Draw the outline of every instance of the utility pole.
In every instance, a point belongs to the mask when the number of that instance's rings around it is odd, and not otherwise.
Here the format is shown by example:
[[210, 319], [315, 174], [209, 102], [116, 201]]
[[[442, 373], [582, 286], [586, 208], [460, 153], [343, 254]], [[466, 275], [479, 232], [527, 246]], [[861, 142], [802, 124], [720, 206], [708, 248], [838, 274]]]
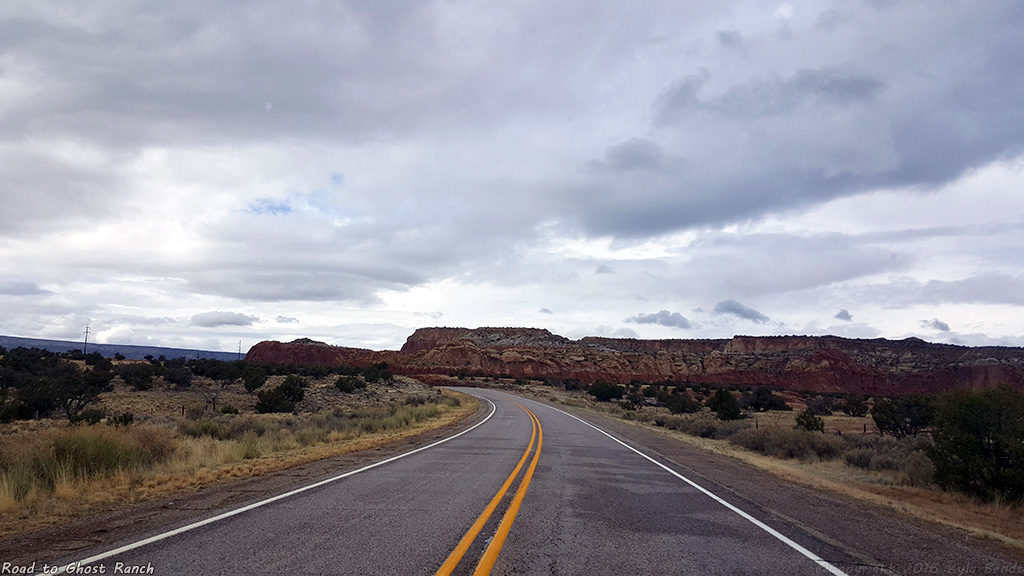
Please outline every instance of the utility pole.
[[84, 330], [85, 339], [84, 342], [83, 351], [83, 355], [86, 355], [87, 353], [88, 338], [90, 331], [90, 326], [87, 324]]
[[239, 340], [238, 347], [237, 360], [240, 361], [241, 359], [241, 340]]

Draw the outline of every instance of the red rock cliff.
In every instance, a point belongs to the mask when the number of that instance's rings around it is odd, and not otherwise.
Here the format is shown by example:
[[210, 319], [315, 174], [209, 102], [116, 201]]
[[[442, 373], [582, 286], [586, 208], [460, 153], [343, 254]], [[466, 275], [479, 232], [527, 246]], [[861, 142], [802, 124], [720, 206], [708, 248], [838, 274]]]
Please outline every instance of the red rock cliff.
[[306, 340], [291, 343], [261, 342], [250, 351], [246, 360], [295, 364], [347, 364], [362, 366], [385, 361], [399, 374], [461, 374], [540, 378], [574, 378], [588, 383], [600, 379], [621, 382], [633, 380], [756, 385], [823, 392], [836, 391], [878, 394], [939, 391], [960, 387], [984, 387], [1006, 382], [1024, 389], [1024, 348], [975, 348], [929, 343], [916, 339], [893, 341], [881, 339], [859, 340], [834, 337], [785, 336], [773, 337], [738, 336], [727, 340], [643, 340], [587, 337], [576, 342], [541, 329], [523, 328], [423, 328], [411, 335], [400, 351], [376, 352], [362, 349], [335, 347]]

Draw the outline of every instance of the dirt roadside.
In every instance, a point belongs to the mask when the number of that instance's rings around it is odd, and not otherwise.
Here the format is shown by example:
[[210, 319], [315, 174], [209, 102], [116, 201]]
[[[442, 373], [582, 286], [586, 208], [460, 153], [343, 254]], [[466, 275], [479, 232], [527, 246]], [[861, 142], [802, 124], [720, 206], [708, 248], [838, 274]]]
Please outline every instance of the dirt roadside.
[[[683, 442], [664, 433], [607, 415], [532, 398], [585, 419], [671, 466], [695, 482], [712, 490], [728, 501], [771, 525], [795, 525], [815, 538], [858, 559], [859, 565], [842, 567], [849, 574], [1024, 574], [1024, 556], [1020, 549], [1008, 547], [996, 541], [975, 536], [965, 531], [910, 517], [890, 508], [871, 504], [852, 498], [787, 481], [752, 465], [729, 456], [711, 452]], [[826, 550], [821, 555], [828, 561]]]
[[489, 409], [488, 405], [481, 402], [474, 413], [460, 421], [379, 447], [320, 460], [259, 476], [223, 482], [172, 497], [150, 500], [122, 509], [86, 517], [68, 523], [23, 533], [0, 536], [0, 561], [24, 565], [37, 561], [49, 561], [73, 556], [75, 551], [95, 547], [111, 548], [114, 544], [139, 539], [210, 516], [210, 511], [237, 507], [282, 493], [434, 442], [475, 424], [485, 417]]

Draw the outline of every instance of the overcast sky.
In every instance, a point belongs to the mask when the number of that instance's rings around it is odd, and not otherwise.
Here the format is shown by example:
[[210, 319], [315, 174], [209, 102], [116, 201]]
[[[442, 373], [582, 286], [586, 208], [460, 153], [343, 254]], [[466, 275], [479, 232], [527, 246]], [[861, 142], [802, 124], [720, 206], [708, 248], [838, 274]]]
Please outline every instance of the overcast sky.
[[577, 2], [173, 2], [33, 2], [0, 3], [0, 334], [77, 340], [88, 323], [96, 341], [230, 350], [266, 339], [314, 338], [352, 347], [397, 348], [415, 328], [426, 326], [533, 326], [571, 337], [711, 338], [745, 334], [834, 334], [852, 337], [918, 338], [950, 343], [1024, 345], [1024, 3], [1007, 1]]

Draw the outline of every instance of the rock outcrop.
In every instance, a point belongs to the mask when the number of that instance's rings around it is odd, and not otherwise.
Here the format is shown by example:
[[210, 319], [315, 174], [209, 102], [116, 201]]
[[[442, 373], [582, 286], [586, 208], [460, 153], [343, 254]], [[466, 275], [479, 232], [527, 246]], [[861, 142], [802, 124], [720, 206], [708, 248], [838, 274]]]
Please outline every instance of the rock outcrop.
[[914, 338], [903, 340], [864, 340], [825, 336], [736, 337], [716, 340], [645, 340], [589, 337], [574, 341], [542, 329], [522, 328], [421, 328], [411, 335], [400, 351], [378, 351], [330, 346], [304, 339], [290, 343], [262, 342], [251, 349], [246, 360], [280, 363], [366, 366], [385, 361], [400, 374], [481, 375], [526, 378], [574, 379], [587, 383], [601, 379], [618, 382], [636, 380], [771, 386], [778, 389], [876, 394], [943, 391], [954, 388], [980, 388], [1005, 383], [1024, 388], [1024, 348], [993, 347], [977, 348], [929, 343]]

